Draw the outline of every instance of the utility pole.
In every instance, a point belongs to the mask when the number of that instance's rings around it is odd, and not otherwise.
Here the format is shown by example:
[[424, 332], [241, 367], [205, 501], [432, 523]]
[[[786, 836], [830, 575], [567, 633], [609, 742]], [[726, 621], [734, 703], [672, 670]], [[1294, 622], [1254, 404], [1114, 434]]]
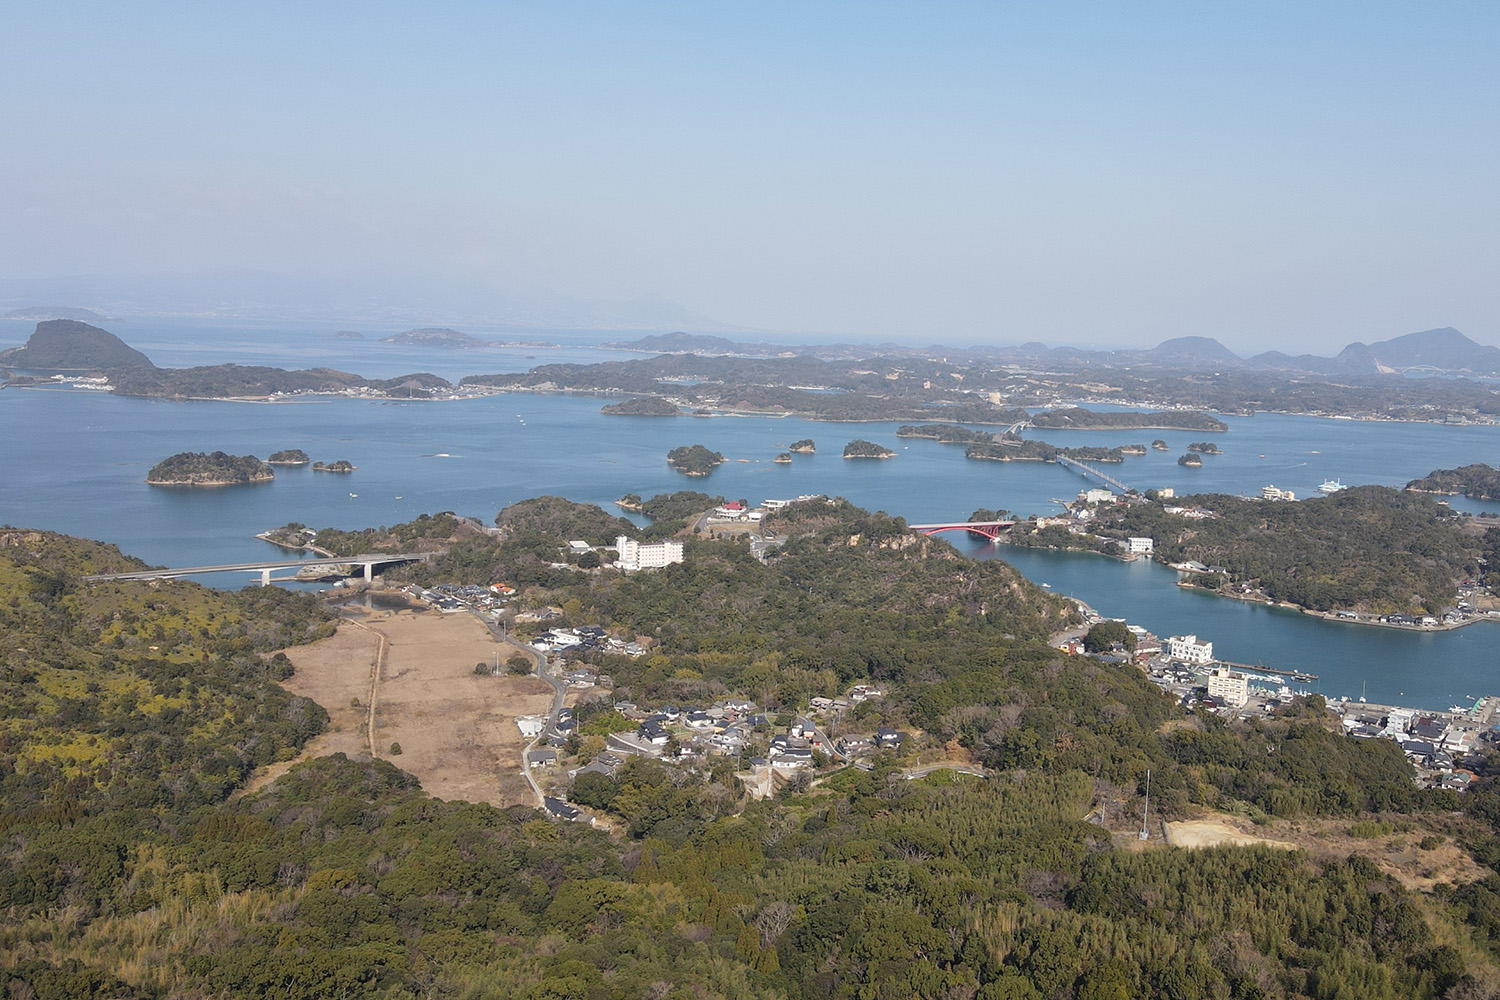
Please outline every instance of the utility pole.
[[1147, 841], [1149, 838], [1148, 822], [1149, 810], [1149, 798], [1151, 775], [1150, 769], [1148, 769], [1143, 814], [1142, 826], [1138, 836], [1141, 841]]

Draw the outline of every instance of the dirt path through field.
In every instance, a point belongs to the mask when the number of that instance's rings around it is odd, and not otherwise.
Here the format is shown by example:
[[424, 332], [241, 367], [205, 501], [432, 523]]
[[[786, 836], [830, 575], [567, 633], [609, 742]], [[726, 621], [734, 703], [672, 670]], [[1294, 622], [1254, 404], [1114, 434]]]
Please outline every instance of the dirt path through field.
[[[468, 614], [444, 615], [432, 610], [375, 611], [343, 623], [333, 637], [310, 645], [284, 650], [297, 670], [284, 687], [319, 702], [330, 713], [330, 731], [310, 744], [305, 757], [340, 752], [353, 757], [378, 756], [419, 777], [425, 790], [436, 797], [505, 805], [533, 803], [529, 787], [522, 775], [520, 755], [526, 743], [515, 724], [516, 716], [548, 712], [553, 688], [538, 678], [475, 674], [476, 664], [504, 663], [518, 648], [496, 640], [484, 625]], [[260, 787], [285, 770], [287, 763], [258, 776], [252, 786]]]

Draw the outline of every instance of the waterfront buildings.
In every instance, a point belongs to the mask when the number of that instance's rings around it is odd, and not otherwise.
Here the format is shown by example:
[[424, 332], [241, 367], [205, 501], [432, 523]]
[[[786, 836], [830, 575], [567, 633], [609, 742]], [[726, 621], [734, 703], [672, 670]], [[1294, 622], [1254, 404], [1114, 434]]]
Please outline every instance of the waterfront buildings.
[[1248, 700], [1248, 680], [1245, 675], [1234, 672], [1226, 667], [1219, 667], [1212, 671], [1207, 680], [1206, 686], [1208, 695], [1228, 706], [1236, 708], [1244, 706]]
[[1169, 655], [1172, 659], [1191, 664], [1205, 665], [1214, 661], [1212, 641], [1200, 642], [1195, 634], [1169, 637]]

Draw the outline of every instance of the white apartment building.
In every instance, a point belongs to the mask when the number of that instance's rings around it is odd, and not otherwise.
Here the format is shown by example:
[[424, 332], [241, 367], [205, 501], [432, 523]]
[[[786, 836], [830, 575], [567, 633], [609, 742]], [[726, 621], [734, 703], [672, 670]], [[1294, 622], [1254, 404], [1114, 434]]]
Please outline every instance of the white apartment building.
[[1244, 675], [1233, 672], [1225, 667], [1215, 668], [1207, 680], [1207, 694], [1231, 707], [1241, 707], [1248, 701], [1248, 680]]
[[1170, 658], [1186, 663], [1205, 665], [1214, 661], [1212, 641], [1200, 642], [1195, 634], [1170, 637], [1168, 641]]
[[641, 543], [626, 536], [622, 535], [617, 537], [616, 547], [617, 553], [616, 567], [628, 572], [646, 569], [660, 568], [684, 561], [684, 546], [681, 540], [669, 539], [653, 543]]
[[1148, 537], [1142, 537], [1132, 536], [1127, 538], [1127, 550], [1129, 554], [1136, 555], [1151, 555], [1154, 551], [1154, 542], [1152, 538]]

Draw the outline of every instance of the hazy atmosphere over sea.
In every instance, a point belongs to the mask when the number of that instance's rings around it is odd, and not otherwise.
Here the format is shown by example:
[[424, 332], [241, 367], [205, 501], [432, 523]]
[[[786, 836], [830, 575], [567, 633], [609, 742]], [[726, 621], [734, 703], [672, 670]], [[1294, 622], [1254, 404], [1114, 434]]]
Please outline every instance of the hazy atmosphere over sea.
[[7, 138], [0, 177], [0, 305], [75, 304], [118, 316], [161, 314], [541, 327], [773, 332], [781, 342], [829, 339], [1146, 346], [1179, 335], [1212, 335], [1242, 355], [1269, 348], [1332, 353], [1344, 344], [1451, 324], [1486, 344], [1500, 333], [1495, 299], [1499, 8], [1489, 3], [1072, 4], [1064, 10], [1006, 3], [911, 5], [446, 4], [419, 12], [400, 4], [208, 6], [159, 2], [127, 6], [67, 2], [13, 11], [0, 35], [0, 116]]

